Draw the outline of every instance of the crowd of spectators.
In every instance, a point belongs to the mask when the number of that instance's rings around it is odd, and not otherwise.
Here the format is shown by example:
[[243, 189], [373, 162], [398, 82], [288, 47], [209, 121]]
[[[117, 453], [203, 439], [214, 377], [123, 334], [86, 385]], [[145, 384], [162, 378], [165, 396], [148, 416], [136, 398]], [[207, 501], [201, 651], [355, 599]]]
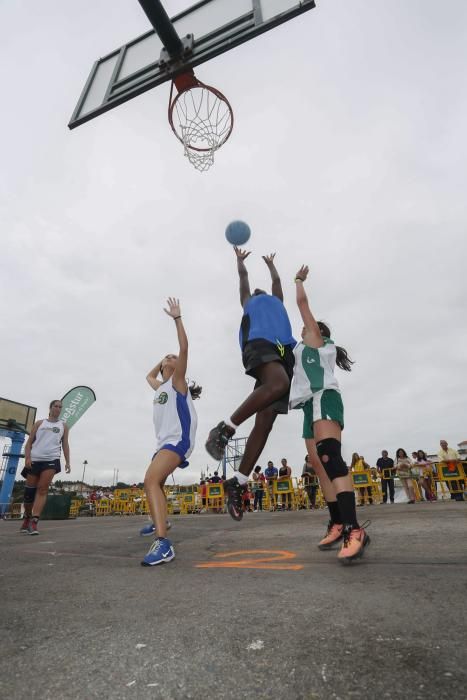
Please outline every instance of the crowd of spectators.
[[[394, 502], [395, 498], [395, 476], [399, 478], [403, 488], [409, 504], [416, 503], [416, 490], [417, 486], [421, 498], [429, 502], [437, 500], [437, 482], [434, 478], [437, 474], [437, 464], [442, 464], [455, 469], [461, 458], [457, 451], [449, 447], [446, 440], [440, 440], [440, 449], [436, 458], [428, 458], [426, 452], [420, 449], [412, 452], [410, 458], [404, 448], [398, 448], [393, 459], [389, 457], [387, 450], [383, 450], [376, 464], [377, 473], [381, 480], [383, 503]], [[452, 500], [464, 501], [464, 479], [457, 480], [453, 479], [446, 481]], [[352, 471], [370, 470], [363, 457], [354, 452], [351, 465]], [[364, 489], [360, 489], [361, 498], [364, 498]], [[373, 503], [370, 497], [369, 504]]]
[[[404, 448], [398, 448], [393, 459], [386, 450], [382, 450], [381, 455], [376, 464], [376, 468], [370, 466], [363, 455], [353, 452], [350, 467], [351, 472], [370, 472], [374, 478], [380, 478], [383, 502], [395, 503], [395, 477], [399, 479], [409, 504], [415, 503], [417, 499], [416, 490], [422, 499], [430, 502], [437, 500], [437, 482], [434, 478], [437, 472], [437, 464], [455, 464], [461, 459], [457, 451], [449, 447], [445, 440], [440, 440], [440, 449], [436, 458], [428, 458], [426, 452], [420, 449], [412, 452], [410, 458]], [[274, 480], [289, 479], [293, 474], [286, 458], [282, 458], [280, 469], [275, 468], [273, 460], [269, 460], [264, 471], [260, 465], [256, 466], [252, 474], [252, 485], [244, 493], [244, 510], [257, 512], [263, 510], [263, 502], [266, 488], [273, 502], [272, 493]], [[319, 482], [309, 458], [305, 455], [301, 476], [302, 482], [311, 508], [316, 508]], [[446, 481], [452, 500], [460, 501], [464, 500], [464, 479]], [[204, 508], [206, 505], [206, 495], [207, 483], [218, 483], [223, 481], [216, 470], [212, 477], [200, 480], [200, 492]], [[372, 486], [358, 488], [358, 505], [362, 507], [366, 503], [373, 504]], [[282, 510], [292, 510], [292, 493], [283, 493], [278, 508]]]

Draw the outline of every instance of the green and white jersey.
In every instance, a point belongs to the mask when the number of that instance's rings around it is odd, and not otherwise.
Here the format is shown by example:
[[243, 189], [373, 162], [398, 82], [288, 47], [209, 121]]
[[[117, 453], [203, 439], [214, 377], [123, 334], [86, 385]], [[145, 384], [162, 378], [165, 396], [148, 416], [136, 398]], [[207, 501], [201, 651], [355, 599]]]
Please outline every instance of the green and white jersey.
[[334, 370], [336, 362], [336, 348], [334, 342], [327, 338], [323, 338], [324, 344], [321, 348], [311, 348], [300, 341], [294, 348], [295, 361], [294, 372], [290, 394], [289, 404], [290, 408], [299, 408], [315, 394], [324, 390], [332, 390], [340, 392], [339, 385], [334, 375]]

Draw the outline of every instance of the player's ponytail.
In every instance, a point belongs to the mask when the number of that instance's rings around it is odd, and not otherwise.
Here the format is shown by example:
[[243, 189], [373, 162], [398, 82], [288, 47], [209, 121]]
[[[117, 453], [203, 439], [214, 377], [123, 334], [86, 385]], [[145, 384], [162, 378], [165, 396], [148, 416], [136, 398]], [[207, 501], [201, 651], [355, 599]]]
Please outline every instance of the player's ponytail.
[[202, 392], [202, 387], [198, 385], [193, 381], [189, 384], [188, 388], [190, 393], [193, 400], [199, 399]]
[[[342, 347], [336, 345], [336, 363], [339, 368], [345, 371], [351, 371], [354, 362], [349, 356], [346, 350]], [[322, 337], [328, 338], [330, 339], [331, 335], [329, 327], [323, 322], [319, 320], [318, 324]]]
[[351, 371], [354, 362], [349, 356], [346, 350], [342, 347], [336, 345], [336, 363], [339, 368], [345, 371]]

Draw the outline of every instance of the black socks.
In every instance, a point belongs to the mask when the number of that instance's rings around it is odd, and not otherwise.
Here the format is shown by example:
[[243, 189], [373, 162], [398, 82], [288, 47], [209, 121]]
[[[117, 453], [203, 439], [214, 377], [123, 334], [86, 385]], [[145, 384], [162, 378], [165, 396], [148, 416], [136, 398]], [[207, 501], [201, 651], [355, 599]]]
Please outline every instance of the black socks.
[[356, 510], [355, 495], [353, 491], [343, 492], [337, 494], [337, 502], [341, 518], [340, 522], [346, 525], [350, 525], [357, 528], [359, 527], [356, 515]]

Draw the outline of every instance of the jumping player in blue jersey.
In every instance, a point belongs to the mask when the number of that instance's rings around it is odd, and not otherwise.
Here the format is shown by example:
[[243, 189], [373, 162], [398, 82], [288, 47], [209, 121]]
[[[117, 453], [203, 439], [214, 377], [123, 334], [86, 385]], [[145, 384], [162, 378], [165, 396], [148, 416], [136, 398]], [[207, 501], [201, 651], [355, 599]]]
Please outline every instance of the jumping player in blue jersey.
[[248, 438], [239, 470], [234, 477], [223, 483], [227, 493], [229, 514], [237, 521], [243, 517], [242, 498], [248, 479], [262, 452], [277, 415], [287, 413], [290, 387], [293, 374], [294, 360], [293, 348], [295, 344], [289, 319], [283, 303], [283, 295], [280, 277], [274, 263], [275, 253], [262, 257], [271, 273], [272, 287], [270, 295], [260, 288], [251, 293], [245, 260], [250, 253], [234, 246], [240, 282], [240, 300], [243, 310], [239, 339], [245, 372], [256, 379], [254, 390], [233, 414], [210, 431], [205, 447], [214, 460], [222, 459], [228, 442], [238, 427], [252, 415], [256, 414], [255, 425]]
[[179, 345], [179, 355], [168, 354], [147, 374], [147, 381], [155, 391], [153, 403], [153, 418], [156, 437], [155, 453], [147, 470], [144, 482], [144, 486], [153, 523], [148, 526], [148, 533], [154, 531], [158, 535], [141, 563], [145, 566], [153, 566], [171, 561], [175, 556], [174, 548], [167, 536], [167, 505], [164, 490], [164, 485], [167, 478], [177, 467], [183, 468], [189, 465], [187, 459], [193, 451], [197, 424], [197, 418], [192, 399], [199, 398], [202, 388], [194, 384], [188, 385], [185, 377], [188, 357], [188, 340], [182, 321], [178, 299], [169, 298], [167, 302], [168, 308], [163, 310], [175, 321]]

